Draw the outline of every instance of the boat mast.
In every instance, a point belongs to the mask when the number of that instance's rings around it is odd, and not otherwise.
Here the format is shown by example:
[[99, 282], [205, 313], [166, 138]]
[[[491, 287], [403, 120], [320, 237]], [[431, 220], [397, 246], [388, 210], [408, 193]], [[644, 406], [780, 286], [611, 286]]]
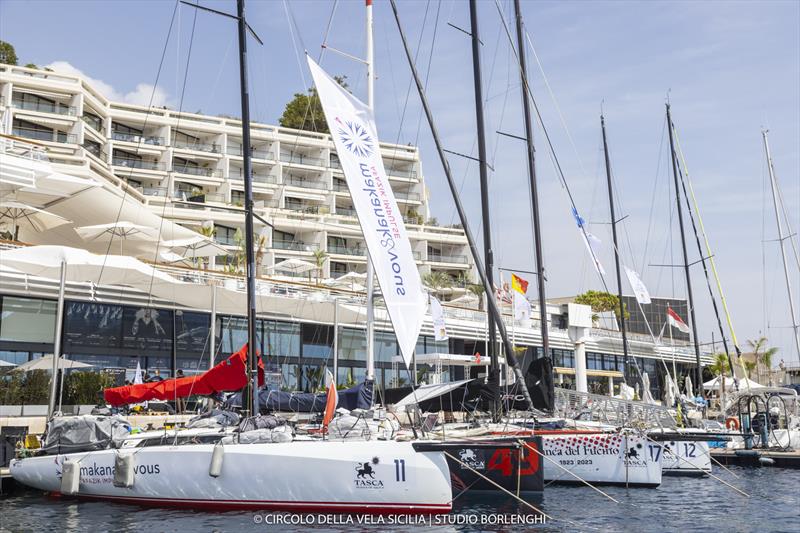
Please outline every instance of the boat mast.
[[[470, 11], [472, 55], [476, 117], [478, 153], [479, 174], [483, 228], [483, 238], [486, 274], [489, 286], [493, 287], [493, 277], [494, 263], [491, 239], [491, 224], [489, 200], [488, 181], [482, 87], [478, 18], [476, 0], [469, 0]], [[499, 365], [496, 347], [496, 323], [490, 319], [489, 324], [489, 340], [486, 351], [490, 359], [488, 382], [491, 388], [496, 391], [499, 386]], [[499, 400], [495, 397], [493, 409], [493, 416], [497, 417], [499, 409]], [[494, 294], [487, 289], [487, 298], [492, 298]]]
[[520, 0], [515, 0], [514, 5], [516, 20], [516, 28], [521, 80], [525, 130], [525, 137], [528, 154], [528, 171], [532, 208], [532, 218], [536, 265], [538, 294], [540, 313], [540, 327], [542, 342], [542, 349], [543, 357], [550, 357], [547, 310], [545, 288], [545, 275], [543, 259], [540, 217], [535, 161], [535, 149], [533, 139], [533, 132], [528, 93], [529, 89], [523, 35], [523, 25], [520, 4]]
[[[367, 295], [366, 308], [367, 306], [366, 341], [366, 380], [370, 381], [374, 380], [374, 265], [367, 251], [367, 285], [366, 289]], [[374, 61], [372, 0], [365, 0], [366, 14], [366, 56], [367, 92], [367, 103], [374, 117]]]
[[237, 10], [240, 80], [240, 88], [242, 123], [244, 186], [245, 238], [246, 253], [247, 331], [248, 346], [247, 361], [251, 376], [242, 403], [243, 410], [254, 415], [258, 415], [258, 375], [256, 349], [256, 334], [255, 263], [253, 217], [253, 201], [250, 126], [249, 94], [247, 70], [247, 41], [246, 36], [248, 27], [246, 22], [244, 0], [237, 0]]
[[799, 359], [800, 357], [800, 330], [799, 330], [796, 316], [787, 259], [784, 240], [792, 236], [784, 237], [782, 222], [779, 210], [779, 204], [776, 179], [774, 173], [774, 169], [769, 147], [767, 134], [769, 130], [762, 130], [762, 134], [768, 166], [774, 208], [785, 277], [793, 330], [795, 345]]
[[696, 357], [695, 385], [698, 389], [700, 395], [703, 396], [702, 379], [702, 373], [700, 357], [700, 351], [695, 312], [689, 267], [688, 257], [680, 196], [679, 182], [673, 136], [673, 125], [671, 117], [670, 104], [666, 103], [667, 126], [669, 131], [670, 151], [676, 197], [677, 213], [681, 237], [682, 251], [684, 262], [684, 268], [690, 317], [693, 334], [693, 339]]
[[518, 382], [523, 385], [520, 389], [530, 410], [535, 410], [530, 394], [524, 383], [524, 377], [520, 369], [499, 310], [487, 272], [484, 268], [478, 248], [470, 228], [466, 212], [461, 201], [459, 191], [454, 179], [438, 133], [422, 82], [413, 59], [404, 30], [400, 21], [395, 0], [390, 0], [392, 9], [404, 49], [405, 54], [415, 83], [444, 173], [462, 226], [480, 279], [486, 295], [487, 304], [491, 320], [495, 321], [501, 339], [505, 348], [507, 361], [513, 368]]
[[623, 378], [627, 384], [629, 374], [629, 354], [626, 325], [625, 322], [625, 310], [623, 300], [620, 263], [620, 251], [616, 227], [616, 218], [610, 165], [604, 116], [601, 113], [601, 124], [606, 172], [608, 192], [612, 231], [619, 304], [619, 322], [622, 336], [624, 363]]

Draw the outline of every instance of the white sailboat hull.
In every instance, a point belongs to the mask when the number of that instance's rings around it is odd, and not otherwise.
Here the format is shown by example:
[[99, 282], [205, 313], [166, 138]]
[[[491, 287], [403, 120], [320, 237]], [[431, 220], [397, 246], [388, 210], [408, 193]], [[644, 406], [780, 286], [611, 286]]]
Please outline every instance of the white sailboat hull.
[[548, 434], [542, 435], [544, 458], [544, 480], [565, 483], [579, 483], [583, 480], [595, 484], [615, 484], [633, 486], [655, 487], [662, 483], [662, 454], [660, 448], [645, 437], [613, 433], [578, 433]]
[[[174, 446], [157, 446], [34, 457], [11, 461], [10, 470], [15, 480], [27, 486], [54, 493], [62, 493], [61, 471], [65, 461], [79, 461], [81, 482], [74, 496], [147, 505], [188, 507], [206, 510], [246, 508], [303, 512], [414, 513], [445, 513], [451, 511], [450, 473], [442, 452], [415, 452], [411, 443], [388, 441], [354, 442], [295, 442], [286, 443], [244, 444], [225, 445], [221, 471], [218, 477], [209, 476], [209, 470], [214, 444], [197, 444]], [[115, 457], [119, 454], [135, 454], [134, 485], [124, 489], [114, 485]]]
[[669, 441], [660, 443], [663, 447], [663, 461], [662, 466], [664, 475], [690, 475], [701, 476], [711, 473], [712, 468], [711, 459], [708, 442], [704, 441]]

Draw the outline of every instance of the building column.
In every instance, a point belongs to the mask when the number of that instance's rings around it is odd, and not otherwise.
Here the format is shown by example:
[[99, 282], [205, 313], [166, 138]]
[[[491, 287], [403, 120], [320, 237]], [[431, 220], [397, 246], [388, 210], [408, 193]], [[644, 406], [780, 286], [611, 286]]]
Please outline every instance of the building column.
[[576, 380], [576, 391], [586, 393], [588, 392], [588, 387], [586, 371], [586, 364], [585, 343], [582, 335], [579, 340], [575, 341], [574, 349]]
[[570, 339], [574, 344], [574, 353], [576, 377], [576, 391], [585, 393], [588, 392], [588, 387], [586, 371], [586, 355], [585, 342], [591, 330], [592, 324], [591, 306], [586, 305], [568, 303], [568, 331]]
[[614, 396], [614, 381], [613, 376], [608, 376], [608, 380], [609, 396], [612, 397]]

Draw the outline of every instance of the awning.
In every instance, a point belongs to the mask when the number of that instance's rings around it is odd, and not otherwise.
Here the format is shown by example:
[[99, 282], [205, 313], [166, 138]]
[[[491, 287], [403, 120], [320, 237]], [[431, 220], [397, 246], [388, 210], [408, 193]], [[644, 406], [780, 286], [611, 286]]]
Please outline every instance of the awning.
[[473, 380], [469, 379], [459, 381], [440, 384], [424, 385], [419, 387], [413, 392], [394, 404], [395, 408], [401, 408], [441, 396], [450, 392]]

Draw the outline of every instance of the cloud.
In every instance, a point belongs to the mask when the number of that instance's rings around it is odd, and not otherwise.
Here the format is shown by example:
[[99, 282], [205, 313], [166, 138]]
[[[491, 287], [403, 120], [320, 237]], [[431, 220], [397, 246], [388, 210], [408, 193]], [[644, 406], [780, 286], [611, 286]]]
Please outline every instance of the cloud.
[[169, 95], [165, 90], [158, 86], [154, 87], [152, 84], [144, 83], [137, 84], [135, 90], [125, 93], [118, 91], [111, 85], [99, 79], [92, 78], [76, 67], [66, 61], [56, 61], [46, 66], [57, 72], [70, 75], [81, 77], [107, 98], [113, 101], [121, 102], [144, 106], [151, 105], [157, 107], [167, 105], [169, 100]]

